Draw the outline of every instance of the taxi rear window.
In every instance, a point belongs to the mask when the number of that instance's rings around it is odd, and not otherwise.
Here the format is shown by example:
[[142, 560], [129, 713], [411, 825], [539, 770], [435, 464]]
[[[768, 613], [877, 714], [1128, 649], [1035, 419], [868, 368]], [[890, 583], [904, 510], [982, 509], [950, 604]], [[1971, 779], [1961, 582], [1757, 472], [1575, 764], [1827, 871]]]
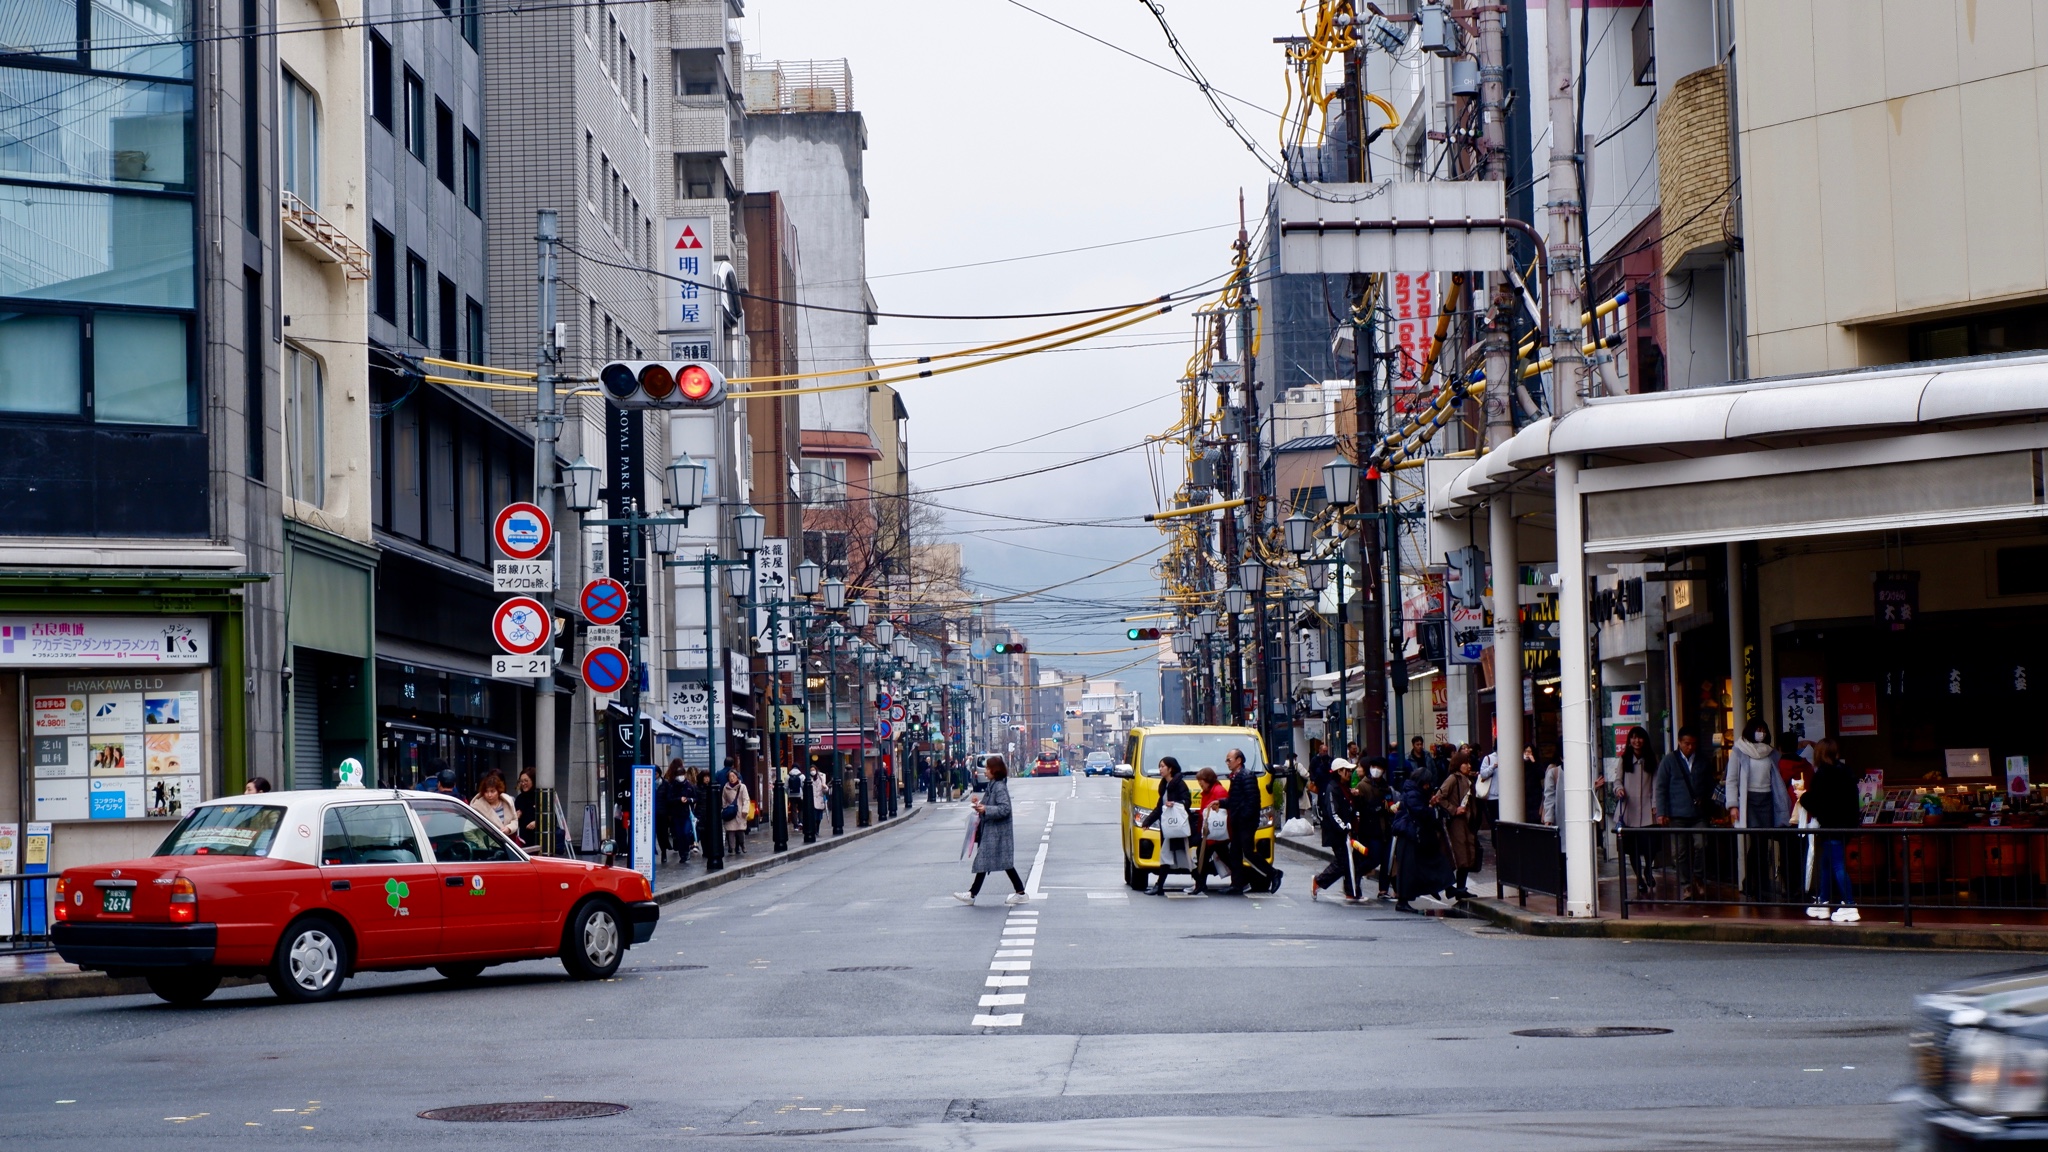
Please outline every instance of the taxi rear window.
[[1203, 767], [1213, 768], [1220, 778], [1230, 775], [1226, 762], [1227, 753], [1234, 750], [1242, 753], [1251, 772], [1255, 774], [1263, 773], [1265, 769], [1262, 753], [1256, 740], [1239, 733], [1161, 733], [1146, 736], [1143, 745], [1144, 764], [1133, 766], [1146, 777], [1159, 777], [1161, 758], [1174, 756], [1183, 776], [1191, 778]]
[[267, 856], [286, 810], [281, 806], [237, 803], [202, 807], [193, 810], [171, 831], [155, 854], [159, 856], [214, 855], [243, 856]]

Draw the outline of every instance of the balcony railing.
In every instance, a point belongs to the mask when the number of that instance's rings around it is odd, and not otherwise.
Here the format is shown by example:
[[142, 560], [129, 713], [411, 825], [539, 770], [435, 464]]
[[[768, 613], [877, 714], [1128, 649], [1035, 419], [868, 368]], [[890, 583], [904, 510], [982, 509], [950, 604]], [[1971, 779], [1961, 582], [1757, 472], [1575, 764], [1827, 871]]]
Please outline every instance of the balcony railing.
[[845, 59], [797, 61], [750, 61], [746, 64], [744, 89], [748, 111], [759, 113], [847, 112], [854, 110], [850, 69]]
[[370, 254], [291, 191], [281, 193], [282, 218], [287, 231], [292, 237], [311, 246], [325, 263], [339, 263], [346, 279], [356, 281], [371, 279]]

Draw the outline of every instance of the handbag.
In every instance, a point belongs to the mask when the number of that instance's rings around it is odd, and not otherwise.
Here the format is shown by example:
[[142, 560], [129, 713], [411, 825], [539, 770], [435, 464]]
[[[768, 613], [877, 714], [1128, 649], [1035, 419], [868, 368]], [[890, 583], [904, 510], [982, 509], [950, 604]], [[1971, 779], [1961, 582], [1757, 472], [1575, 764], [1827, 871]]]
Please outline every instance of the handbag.
[[1204, 812], [1204, 838], [1209, 841], [1226, 841], [1230, 838], [1227, 812], [1219, 805], [1212, 805]]
[[1178, 802], [1168, 802], [1163, 806], [1160, 827], [1162, 836], [1171, 839], [1184, 839], [1192, 835], [1188, 812], [1185, 806]]

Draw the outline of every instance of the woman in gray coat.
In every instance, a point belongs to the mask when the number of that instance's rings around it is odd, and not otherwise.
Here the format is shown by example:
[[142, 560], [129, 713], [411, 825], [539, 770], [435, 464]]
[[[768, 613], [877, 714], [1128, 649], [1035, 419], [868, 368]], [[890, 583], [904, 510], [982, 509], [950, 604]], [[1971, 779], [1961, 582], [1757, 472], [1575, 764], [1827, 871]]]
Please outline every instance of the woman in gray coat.
[[1007, 785], [1007, 766], [1001, 756], [990, 756], [985, 764], [989, 784], [972, 805], [979, 817], [976, 852], [973, 863], [974, 875], [969, 891], [953, 893], [963, 903], [973, 904], [988, 873], [999, 870], [1005, 871], [1016, 891], [1004, 901], [1013, 905], [1026, 903], [1025, 886], [1014, 867], [1014, 837], [1012, 825], [1012, 807]]

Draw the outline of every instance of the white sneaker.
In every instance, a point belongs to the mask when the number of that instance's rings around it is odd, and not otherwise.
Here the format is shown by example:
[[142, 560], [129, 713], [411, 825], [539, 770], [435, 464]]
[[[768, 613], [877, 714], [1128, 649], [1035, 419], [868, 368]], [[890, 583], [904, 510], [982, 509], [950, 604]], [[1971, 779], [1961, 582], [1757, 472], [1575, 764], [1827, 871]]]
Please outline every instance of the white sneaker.
[[1029, 901], [1029, 896], [1024, 893], [1013, 893], [1005, 898], [1005, 904], [1014, 906], [1024, 904]]
[[1860, 914], [1855, 907], [1845, 907], [1834, 912], [1831, 917], [1832, 921], [1838, 923], [1855, 923], [1860, 922]]
[[1828, 919], [1830, 915], [1829, 909], [1825, 905], [1815, 904], [1810, 906], [1805, 910], [1808, 917], [1820, 920]]
[[972, 905], [975, 901], [975, 895], [969, 892], [962, 891], [951, 894], [957, 899], [966, 904]]

